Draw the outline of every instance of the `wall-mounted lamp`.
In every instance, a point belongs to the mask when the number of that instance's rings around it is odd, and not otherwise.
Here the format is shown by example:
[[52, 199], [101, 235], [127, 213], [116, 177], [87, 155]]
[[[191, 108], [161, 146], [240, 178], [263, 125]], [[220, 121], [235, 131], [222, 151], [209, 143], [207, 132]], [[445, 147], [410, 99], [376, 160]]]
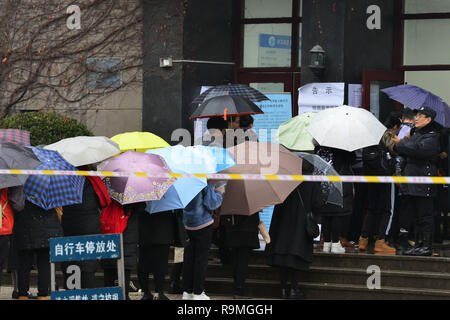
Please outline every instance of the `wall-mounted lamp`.
[[165, 68], [172, 67], [173, 65], [173, 61], [172, 57], [163, 57], [165, 58], [160, 58], [160, 67]]
[[320, 79], [323, 75], [323, 73], [325, 69], [325, 51], [321, 46], [317, 44], [309, 51], [310, 55], [310, 63], [308, 67], [309, 67], [316, 77]]

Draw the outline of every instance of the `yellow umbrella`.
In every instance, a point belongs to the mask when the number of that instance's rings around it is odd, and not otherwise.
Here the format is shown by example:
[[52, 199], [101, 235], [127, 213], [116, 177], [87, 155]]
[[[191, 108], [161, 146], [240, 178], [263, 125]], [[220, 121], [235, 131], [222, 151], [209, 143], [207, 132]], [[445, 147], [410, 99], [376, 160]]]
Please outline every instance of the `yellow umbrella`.
[[126, 132], [114, 136], [110, 139], [119, 144], [120, 151], [123, 152], [130, 150], [141, 152], [145, 152], [146, 150], [159, 148], [170, 147], [170, 144], [168, 143], [160, 137], [152, 133], [148, 132]]

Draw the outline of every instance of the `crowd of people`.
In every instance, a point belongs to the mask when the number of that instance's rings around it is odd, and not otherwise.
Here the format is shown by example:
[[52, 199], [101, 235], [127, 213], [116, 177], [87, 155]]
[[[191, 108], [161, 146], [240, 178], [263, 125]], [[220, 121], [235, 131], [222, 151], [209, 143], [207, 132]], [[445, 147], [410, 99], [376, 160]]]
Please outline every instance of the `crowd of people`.
[[[137, 272], [139, 285], [143, 292], [143, 300], [168, 299], [165, 293], [180, 294], [187, 300], [210, 300], [205, 291], [205, 282], [211, 245], [217, 245], [221, 263], [230, 265], [234, 284], [234, 297], [240, 299], [248, 298], [245, 287], [251, 250], [260, 249], [260, 234], [266, 243], [264, 249], [267, 265], [280, 269], [281, 299], [304, 299], [304, 294], [298, 289], [301, 271], [308, 271], [313, 258], [313, 239], [307, 231], [307, 214], [312, 212], [321, 226], [321, 252], [346, 253], [345, 247], [366, 252], [373, 248], [374, 253], [428, 256], [432, 254], [432, 242], [440, 240], [439, 219], [442, 212], [447, 212], [445, 186], [428, 184], [373, 184], [343, 183], [342, 206], [327, 202], [325, 195], [330, 186], [328, 182], [302, 182], [282, 203], [275, 206], [268, 232], [260, 218], [259, 211], [249, 215], [231, 215], [224, 212], [218, 213], [226, 187], [224, 183], [209, 184], [184, 209], [148, 214], [143, 202], [123, 206], [110, 197], [100, 177], [87, 177], [84, 187], [82, 203], [45, 211], [26, 199], [21, 187], [2, 189], [1, 201], [3, 217], [0, 232], [0, 266], [6, 266], [15, 287], [13, 297], [22, 300], [30, 299], [30, 273], [33, 267], [38, 271], [38, 299], [48, 299], [50, 284], [49, 239], [54, 237], [96, 234], [104, 233], [107, 224], [102, 212], [117, 212], [124, 223], [114, 231], [123, 233], [126, 298], [129, 299], [132, 272]], [[430, 176], [447, 175], [448, 131], [433, 120], [437, 114], [427, 106], [415, 112], [409, 109], [391, 113], [384, 123], [387, 129], [379, 144], [352, 152], [316, 145], [314, 153], [329, 163], [341, 175], [385, 175]], [[197, 144], [222, 147], [226, 145], [226, 130], [243, 130], [245, 140], [258, 140], [251, 116], [242, 116], [226, 121], [221, 117], [210, 118], [207, 123], [208, 132]], [[95, 273], [100, 267], [103, 271], [105, 288], [117, 284], [117, 267], [113, 260], [83, 261], [75, 263], [81, 269], [81, 288], [96, 288]], [[168, 274], [170, 248], [175, 248], [174, 263], [171, 271], [169, 288], [165, 288], [165, 279]], [[312, 174], [314, 169], [308, 161], [303, 161], [302, 174]], [[61, 264], [65, 288], [69, 264]], [[155, 295], [150, 291], [149, 274], [153, 275]], [[232, 146], [241, 143], [239, 137], [233, 136]]]

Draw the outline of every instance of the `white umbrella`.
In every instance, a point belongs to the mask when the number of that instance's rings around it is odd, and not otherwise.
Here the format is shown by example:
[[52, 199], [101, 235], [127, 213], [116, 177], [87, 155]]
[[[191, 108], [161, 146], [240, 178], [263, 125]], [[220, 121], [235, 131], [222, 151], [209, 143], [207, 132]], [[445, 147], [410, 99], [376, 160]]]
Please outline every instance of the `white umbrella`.
[[101, 136], [78, 136], [69, 138], [63, 139], [55, 143], [45, 146], [44, 149], [54, 150], [59, 152], [69, 163], [76, 167], [84, 165], [98, 163], [114, 156], [120, 154], [120, 149], [118, 144], [107, 137]]
[[306, 129], [321, 146], [331, 147], [348, 151], [352, 151], [369, 146], [378, 144], [387, 128], [371, 113], [363, 108], [353, 107], [344, 105], [339, 107], [327, 109], [320, 112], [312, 119], [309, 125]]

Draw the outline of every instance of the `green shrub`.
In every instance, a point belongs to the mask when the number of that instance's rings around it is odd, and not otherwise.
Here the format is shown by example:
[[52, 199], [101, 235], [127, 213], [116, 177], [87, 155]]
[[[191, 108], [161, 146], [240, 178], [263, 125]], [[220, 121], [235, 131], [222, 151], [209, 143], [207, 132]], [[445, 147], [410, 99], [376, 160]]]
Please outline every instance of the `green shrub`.
[[42, 145], [48, 145], [63, 139], [76, 136], [93, 136], [93, 134], [86, 126], [75, 119], [69, 118], [54, 112], [29, 112], [27, 113], [21, 113], [6, 117], [0, 120], [0, 127], [4, 129], [17, 129], [26, 130], [30, 132], [31, 145], [35, 146]]

